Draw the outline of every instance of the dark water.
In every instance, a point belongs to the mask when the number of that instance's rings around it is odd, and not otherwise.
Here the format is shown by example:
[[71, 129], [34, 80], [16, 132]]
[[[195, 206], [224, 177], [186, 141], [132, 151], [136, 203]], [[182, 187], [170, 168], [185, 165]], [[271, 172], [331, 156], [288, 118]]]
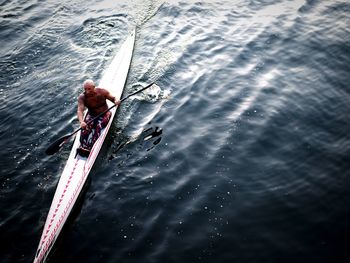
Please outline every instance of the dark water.
[[56, 245], [49, 262], [350, 262], [350, 160], [350, 95], [349, 91], [350, 53], [350, 5], [348, 1], [267, 1], [172, 1], [166, 2], [144, 1], [35, 1], [4, 1], [0, 2], [0, 152], [0, 262], [32, 262], [53, 195], [70, 150], [67, 146], [57, 155], [48, 158], [44, 152], [50, 141], [77, 129], [76, 100], [85, 78], [99, 79], [129, 30], [138, 25], [135, 51], [125, 93], [133, 91], [136, 85], [156, 81], [162, 93], [130, 100], [120, 107], [115, 123], [79, 204]]

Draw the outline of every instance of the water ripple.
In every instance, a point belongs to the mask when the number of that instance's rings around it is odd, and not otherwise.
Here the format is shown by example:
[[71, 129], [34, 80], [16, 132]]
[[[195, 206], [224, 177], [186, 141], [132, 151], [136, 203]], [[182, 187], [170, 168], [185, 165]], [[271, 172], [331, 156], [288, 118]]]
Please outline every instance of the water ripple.
[[0, 110], [1, 122], [0, 195], [1, 203], [0, 230], [7, 242], [0, 255], [3, 262], [26, 262], [32, 260], [56, 185], [70, 151], [69, 144], [56, 156], [44, 156], [45, 148], [53, 139], [73, 131], [78, 125], [76, 114], [76, 98], [82, 89], [81, 84], [85, 78], [99, 79], [129, 30], [138, 25], [133, 59], [124, 96], [154, 81], [158, 86], [123, 103], [81, 199], [50, 260], [54, 262], [116, 262], [254, 262], [258, 261], [292, 262], [332, 262], [347, 259], [349, 202], [348, 153], [350, 149], [348, 73], [350, 69], [348, 16], [349, 4], [342, 1], [223, 1], [99, 1], [41, 2], [32, 0], [25, 2], [1, 1], [0, 33], [2, 48], [0, 52]]

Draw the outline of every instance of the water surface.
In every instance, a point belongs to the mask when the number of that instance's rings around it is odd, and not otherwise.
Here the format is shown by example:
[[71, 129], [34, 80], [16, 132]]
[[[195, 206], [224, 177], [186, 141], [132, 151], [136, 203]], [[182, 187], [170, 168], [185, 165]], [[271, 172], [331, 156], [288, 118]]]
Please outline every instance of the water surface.
[[350, 66], [349, 4], [345, 1], [165, 1], [35, 1], [5, 1], [0, 1], [0, 149], [0, 204], [1, 262], [32, 262], [56, 186], [70, 151], [69, 145], [53, 157], [46, 156], [44, 152], [50, 141], [77, 129], [76, 102], [85, 78], [99, 79], [128, 33], [134, 26], [138, 26], [134, 55], [124, 95], [142, 86], [155, 81], [159, 88], [130, 100], [120, 107], [116, 120], [79, 203], [55, 247], [49, 262], [323, 262], [350, 262], [349, 192], [350, 110], [349, 78]]

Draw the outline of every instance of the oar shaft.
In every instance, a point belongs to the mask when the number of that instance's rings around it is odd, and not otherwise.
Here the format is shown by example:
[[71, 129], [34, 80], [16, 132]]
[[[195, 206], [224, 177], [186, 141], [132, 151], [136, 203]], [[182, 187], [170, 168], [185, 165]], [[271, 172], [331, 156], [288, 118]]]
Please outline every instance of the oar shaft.
[[154, 82], [141, 89], [131, 94], [130, 94], [124, 98], [120, 100], [122, 101], [120, 102], [122, 102], [132, 96], [137, 94], [138, 93], [139, 93], [148, 88], [154, 84]]
[[[80, 128], [76, 130], [70, 134], [60, 138], [60, 139], [57, 140], [48, 147], [46, 151], [46, 154], [51, 155], [57, 152], [69, 138], [82, 129], [81, 126]], [[141, 92], [146, 89], [153, 85], [155, 83], [151, 83], [145, 87], [127, 96], [121, 100], [121, 102], [138, 93]], [[109, 108], [91, 120], [86, 123], [88, 124], [94, 121], [98, 118], [102, 116], [107, 112], [116, 106], [116, 104], [115, 104]]]

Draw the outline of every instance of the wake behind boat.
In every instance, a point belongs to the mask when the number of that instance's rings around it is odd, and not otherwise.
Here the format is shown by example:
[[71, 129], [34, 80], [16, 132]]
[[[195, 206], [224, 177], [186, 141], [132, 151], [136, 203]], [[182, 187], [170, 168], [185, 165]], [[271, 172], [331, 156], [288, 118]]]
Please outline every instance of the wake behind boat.
[[[113, 103], [107, 100], [108, 107], [111, 113], [111, 117], [106, 127], [102, 130], [101, 134], [93, 146], [88, 157], [83, 157], [76, 153], [80, 145], [80, 140], [81, 130], [77, 132], [75, 140], [65, 167], [62, 173], [44, 226], [44, 227], [37, 251], [35, 256], [34, 263], [45, 262], [48, 255], [64, 225], [80, 193], [98, 155], [108, 132], [116, 112], [116, 107], [112, 107]], [[99, 86], [107, 90], [120, 100], [127, 77], [132, 57], [135, 39], [135, 28], [128, 36], [116, 55], [100, 81]]]

